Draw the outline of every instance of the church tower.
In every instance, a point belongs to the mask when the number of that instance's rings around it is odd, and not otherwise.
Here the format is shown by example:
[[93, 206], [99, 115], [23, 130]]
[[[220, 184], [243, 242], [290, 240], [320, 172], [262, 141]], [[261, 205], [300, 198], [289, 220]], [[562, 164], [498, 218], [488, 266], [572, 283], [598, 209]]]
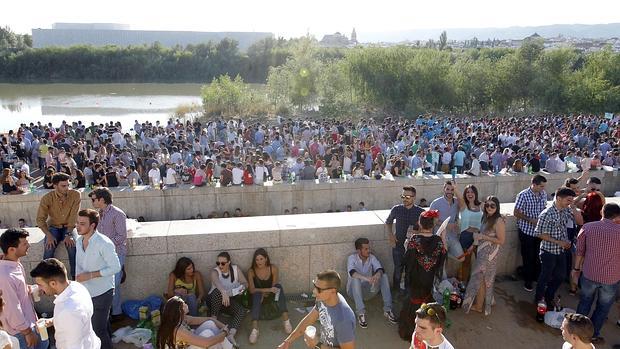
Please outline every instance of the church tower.
[[356, 44], [358, 43], [355, 28], [353, 28], [351, 35], [351, 40], [350, 38], [351, 43]]

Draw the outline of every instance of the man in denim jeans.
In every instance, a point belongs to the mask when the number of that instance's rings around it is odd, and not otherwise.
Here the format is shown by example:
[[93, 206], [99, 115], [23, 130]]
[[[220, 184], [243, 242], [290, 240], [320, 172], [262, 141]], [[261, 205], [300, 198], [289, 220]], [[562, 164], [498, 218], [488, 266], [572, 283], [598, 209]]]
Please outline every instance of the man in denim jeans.
[[390, 289], [389, 280], [380, 262], [370, 251], [370, 241], [366, 238], [358, 238], [355, 242], [356, 253], [349, 255], [347, 262], [347, 270], [349, 274], [347, 285], [347, 293], [354, 299], [358, 321], [361, 328], [367, 328], [367, 325], [364, 301], [373, 298], [377, 293], [382, 292], [384, 315], [390, 323], [396, 324], [397, 320], [392, 311], [392, 297]]
[[594, 299], [598, 298], [596, 306], [591, 318], [594, 325], [594, 332], [593, 343], [603, 342], [600, 332], [614, 302], [620, 283], [620, 205], [613, 203], [609, 203], [603, 206], [603, 217], [600, 221], [587, 223], [583, 227], [578, 237], [577, 244], [577, 252], [571, 277], [576, 280], [580, 275], [581, 287], [581, 295], [577, 310], [578, 314], [589, 315]]
[[75, 258], [76, 254], [75, 241], [73, 234], [77, 219], [77, 213], [80, 207], [81, 198], [80, 194], [77, 190], [69, 189], [69, 185], [70, 175], [63, 173], [55, 173], [52, 178], [52, 182], [54, 190], [44, 195], [41, 199], [37, 214], [37, 225], [45, 234], [45, 247], [43, 259], [46, 259], [54, 257], [55, 252], [60, 243], [64, 243], [67, 250], [71, 271], [71, 279], [75, 281]]

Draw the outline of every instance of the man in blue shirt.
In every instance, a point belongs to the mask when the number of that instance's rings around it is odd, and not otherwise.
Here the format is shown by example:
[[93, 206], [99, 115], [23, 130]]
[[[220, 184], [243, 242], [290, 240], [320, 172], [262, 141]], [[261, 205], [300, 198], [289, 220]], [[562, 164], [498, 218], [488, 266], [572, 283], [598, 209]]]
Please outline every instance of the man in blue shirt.
[[370, 252], [370, 241], [366, 238], [358, 238], [355, 242], [356, 253], [351, 254], [348, 258], [347, 263], [347, 270], [349, 274], [347, 285], [347, 292], [354, 300], [359, 324], [362, 329], [367, 327], [364, 301], [372, 298], [379, 292], [382, 294], [384, 315], [390, 323], [396, 324], [397, 320], [392, 311], [392, 301], [389, 280], [379, 260]]
[[462, 174], [463, 172], [464, 163], [466, 155], [462, 146], [459, 146], [457, 152], [455, 152], [454, 157], [454, 165], [457, 169], [457, 173]]
[[76, 243], [77, 254], [76, 259], [76, 281], [80, 282], [89, 291], [94, 307], [92, 318], [93, 329], [101, 341], [101, 348], [112, 348], [109, 314], [112, 306], [115, 283], [114, 275], [121, 270], [120, 262], [115, 250], [115, 245], [108, 237], [96, 231], [99, 220], [99, 213], [92, 209], [83, 209], [78, 212], [77, 229], [79, 236]]

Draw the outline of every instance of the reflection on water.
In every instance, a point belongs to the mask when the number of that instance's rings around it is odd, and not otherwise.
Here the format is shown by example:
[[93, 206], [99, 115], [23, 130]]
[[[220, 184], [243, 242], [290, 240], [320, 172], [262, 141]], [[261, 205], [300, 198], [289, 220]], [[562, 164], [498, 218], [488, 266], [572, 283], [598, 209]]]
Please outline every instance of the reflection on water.
[[148, 120], [152, 121], [168, 119], [179, 105], [186, 104], [201, 104], [200, 93], [201, 84], [0, 84], [0, 132], [4, 132], [10, 129], [15, 129], [22, 123], [38, 122], [51, 123], [57, 127], [63, 120], [71, 122], [80, 120], [88, 124], [92, 122], [99, 123], [114, 121], [120, 121], [128, 130], [136, 119], [141, 122]]

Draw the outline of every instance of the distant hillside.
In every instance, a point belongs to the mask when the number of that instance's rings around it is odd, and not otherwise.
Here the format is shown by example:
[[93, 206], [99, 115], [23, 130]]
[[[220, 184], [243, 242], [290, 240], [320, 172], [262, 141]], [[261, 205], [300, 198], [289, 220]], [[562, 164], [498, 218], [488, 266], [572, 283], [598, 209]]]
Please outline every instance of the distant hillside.
[[358, 31], [358, 40], [365, 43], [372, 42], [396, 42], [418, 40], [438, 39], [443, 30], [447, 31], [448, 40], [469, 40], [476, 36], [479, 40], [496, 39], [522, 39], [535, 33], [545, 38], [556, 37], [561, 34], [566, 37], [587, 38], [605, 38], [620, 37], [620, 23], [588, 25], [580, 24], [557, 24], [544, 26], [540, 26], [497, 28], [463, 28], [441, 29], [425, 29], [390, 32], [368, 32]]

